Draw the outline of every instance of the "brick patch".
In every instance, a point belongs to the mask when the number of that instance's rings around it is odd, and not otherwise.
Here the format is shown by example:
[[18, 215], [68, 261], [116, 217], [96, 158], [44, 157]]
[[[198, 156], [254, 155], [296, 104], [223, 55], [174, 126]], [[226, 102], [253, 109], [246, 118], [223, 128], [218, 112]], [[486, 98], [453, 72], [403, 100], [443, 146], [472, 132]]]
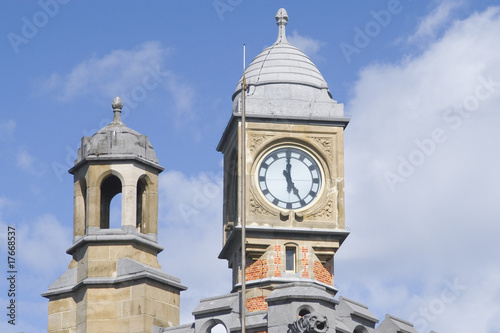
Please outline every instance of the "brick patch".
[[264, 311], [268, 309], [268, 304], [264, 301], [265, 297], [263, 296], [260, 296], [256, 297], [250, 298], [246, 300], [246, 306], [249, 312]]
[[313, 270], [314, 278], [319, 281], [329, 285], [332, 285], [333, 281], [333, 276], [331, 272], [320, 262], [318, 261], [314, 261]]
[[261, 259], [254, 262], [247, 267], [245, 272], [246, 276], [246, 281], [250, 281], [259, 279], [266, 278], [269, 270], [269, 266], [267, 260], [268, 259]]

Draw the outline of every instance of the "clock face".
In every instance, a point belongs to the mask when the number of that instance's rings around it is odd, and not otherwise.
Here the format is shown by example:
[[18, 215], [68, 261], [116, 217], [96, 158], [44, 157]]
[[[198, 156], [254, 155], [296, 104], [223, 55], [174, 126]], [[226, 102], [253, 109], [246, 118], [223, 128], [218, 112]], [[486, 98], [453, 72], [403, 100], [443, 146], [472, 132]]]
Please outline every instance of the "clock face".
[[311, 203], [317, 196], [321, 188], [322, 181], [320, 168], [314, 159], [307, 153], [300, 149], [289, 147], [284, 147], [271, 152], [262, 160], [258, 170], [258, 182], [260, 189], [267, 200], [276, 206], [286, 209], [299, 209]]

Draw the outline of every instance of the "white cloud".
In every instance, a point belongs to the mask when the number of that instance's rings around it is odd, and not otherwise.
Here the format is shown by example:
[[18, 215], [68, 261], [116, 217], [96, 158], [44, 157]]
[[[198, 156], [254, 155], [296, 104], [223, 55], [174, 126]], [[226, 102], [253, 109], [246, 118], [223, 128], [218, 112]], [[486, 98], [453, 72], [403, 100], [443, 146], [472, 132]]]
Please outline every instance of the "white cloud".
[[325, 42], [311, 38], [311, 37], [301, 35], [294, 29], [291, 34], [286, 37], [292, 45], [298, 48], [310, 57], [315, 57], [318, 53], [321, 47], [325, 45]]
[[[436, 310], [425, 331], [468, 331], [494, 332], [499, 330], [493, 296], [500, 288], [496, 266], [498, 259], [487, 244], [495, 244], [500, 228], [498, 224], [500, 195], [496, 189], [500, 187], [498, 168], [500, 157], [496, 152], [500, 144], [497, 127], [500, 117], [500, 45], [497, 41], [500, 33], [500, 7], [494, 7], [453, 24], [439, 39], [435, 39], [421, 55], [409, 58], [399, 64], [373, 65], [363, 70], [356, 85], [355, 96], [346, 106], [354, 114], [345, 136], [345, 153], [347, 224], [351, 229], [351, 234], [337, 254], [336, 280], [342, 295], [364, 302], [381, 320], [386, 312], [422, 323], [422, 318], [414, 315], [422, 308], [434, 306]], [[456, 279], [467, 289], [443, 311], [437, 308], [443, 288]], [[474, 324], [480, 323], [480, 327], [473, 327], [456, 319], [460, 314], [469, 313], [470, 304], [485, 304], [474, 311]], [[400, 179], [391, 186], [387, 179], [388, 172]], [[442, 134], [438, 143], [432, 135], [437, 129]], [[480, 286], [487, 286], [492, 294], [487, 296]]]
[[45, 92], [61, 91], [59, 98], [66, 101], [76, 97], [93, 93], [98, 92], [107, 96], [114, 96], [122, 92], [130, 91], [134, 86], [143, 84], [143, 80], [148, 74], [147, 70], [163, 63], [164, 57], [168, 55], [169, 50], [163, 47], [157, 42], [147, 42], [131, 50], [116, 50], [102, 57], [93, 56], [77, 65], [68, 74], [61, 74], [55, 73], [41, 85], [45, 90]]
[[451, 15], [453, 11], [459, 8], [464, 5], [464, 1], [455, 1], [445, 0], [440, 3], [432, 12], [432, 13], [422, 19], [417, 27], [416, 31], [413, 35], [409, 37], [408, 41], [413, 43], [414, 42], [419, 42], [425, 39], [431, 38], [435, 38], [439, 33], [451, 19]]
[[4, 141], [12, 138], [12, 136], [16, 127], [16, 125], [15, 121], [11, 119], [12, 120], [0, 120], [0, 141]]
[[16, 163], [17, 167], [34, 175], [39, 175], [43, 174], [43, 168], [40, 167], [40, 165], [36, 165], [36, 159], [28, 152], [26, 148], [19, 148], [19, 151], [17, 152], [16, 159]]
[[[181, 322], [186, 323], [193, 321], [191, 313], [198, 304], [201, 298], [226, 294], [230, 292], [231, 280], [231, 274], [226, 262], [217, 258], [222, 246], [222, 199], [223, 191], [221, 175], [205, 173], [189, 176], [177, 171], [169, 171], [161, 174], [159, 188], [159, 243], [165, 246], [165, 255], [160, 254], [159, 261], [165, 271], [178, 277], [189, 289], [181, 293]], [[179, 255], [170, 255], [174, 253]]]
[[171, 54], [172, 50], [155, 41], [148, 41], [130, 50], [115, 50], [101, 57], [93, 56], [77, 65], [66, 74], [54, 73], [40, 84], [38, 88], [40, 94], [50, 94], [63, 101], [69, 101], [78, 97], [93, 95], [111, 99], [115, 96], [122, 97], [125, 107], [135, 108], [150, 96], [152, 92], [160, 87], [168, 92], [174, 109], [179, 119], [182, 119], [192, 112], [192, 105], [194, 98], [194, 90], [178, 76], [164, 66], [165, 59]]

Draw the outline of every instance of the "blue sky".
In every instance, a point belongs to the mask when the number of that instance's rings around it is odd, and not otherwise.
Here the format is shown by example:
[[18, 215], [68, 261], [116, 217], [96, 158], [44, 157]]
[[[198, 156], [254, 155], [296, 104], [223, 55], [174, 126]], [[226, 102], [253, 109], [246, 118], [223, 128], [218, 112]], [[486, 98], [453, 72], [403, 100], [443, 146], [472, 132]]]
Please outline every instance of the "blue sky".
[[[413, 321], [420, 332], [500, 332], [500, 273], [497, 252], [500, 210], [499, 146], [500, 64], [500, 7], [495, 0], [432, 1], [390, 0], [326, 1], [305, 4], [301, 1], [110, 1], [44, 0], [38, 1], [0, 1], [0, 65], [2, 88], [0, 92], [0, 253], [6, 258], [6, 226], [15, 226], [18, 237], [18, 324], [12, 328], [1, 315], [1, 332], [46, 332], [48, 301], [39, 296], [66, 268], [71, 259], [65, 252], [72, 242], [73, 197], [72, 176], [66, 172], [74, 162], [81, 137], [91, 135], [111, 121], [111, 101], [117, 94], [125, 100], [123, 122], [149, 138], [164, 169], [160, 179], [159, 241], [166, 249], [158, 256], [164, 270], [180, 278], [189, 288], [181, 297], [181, 322], [189, 322], [198, 299], [230, 292], [230, 271], [224, 261], [216, 259], [221, 246], [222, 204], [222, 155], [214, 150], [231, 114], [231, 96], [242, 72], [242, 46], [246, 43], [247, 63], [277, 38], [274, 16], [280, 7], [285, 7], [290, 18], [287, 28], [289, 40], [311, 57], [323, 75], [335, 100], [344, 103], [351, 120], [345, 132], [346, 223], [352, 233], [336, 255], [335, 280], [340, 295], [367, 304], [382, 322], [386, 312]], [[0, 283], [0, 308], [8, 303], [6, 279]], [[0, 270], [8, 271], [4, 260]]]

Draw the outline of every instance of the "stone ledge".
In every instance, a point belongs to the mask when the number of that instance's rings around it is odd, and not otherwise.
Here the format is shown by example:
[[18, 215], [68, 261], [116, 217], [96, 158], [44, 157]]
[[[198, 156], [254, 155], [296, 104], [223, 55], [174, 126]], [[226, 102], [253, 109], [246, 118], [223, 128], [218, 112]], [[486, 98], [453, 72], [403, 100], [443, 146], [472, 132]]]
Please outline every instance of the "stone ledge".
[[115, 243], [125, 244], [136, 243], [153, 249], [160, 253], [164, 248], [153, 240], [151, 236], [138, 233], [129, 233], [120, 229], [99, 229], [99, 231], [95, 230], [89, 230], [90, 234], [77, 239], [72, 246], [67, 249], [66, 253], [72, 255], [79, 248], [87, 244], [94, 243]]
[[120, 160], [127, 161], [137, 161], [141, 163], [145, 164], [158, 170], [161, 172], [165, 169], [159, 165], [144, 158], [139, 156], [130, 154], [131, 155], [125, 154], [115, 154], [113, 155], [88, 155], [83, 159], [79, 161], [70, 169], [67, 171], [71, 174], [74, 174], [80, 167], [90, 162], [97, 162], [116, 161]]
[[379, 320], [369, 311], [367, 306], [358, 302], [349, 299], [345, 297], [341, 296], [340, 298], [339, 296], [339, 301], [347, 306], [351, 311], [351, 315], [354, 315], [363, 319], [367, 320], [372, 323], [375, 324], [379, 322]]
[[[254, 288], [261, 284], [267, 285], [272, 284], [280, 284], [280, 286], [275, 286], [275, 289], [289, 287], [286, 285], [304, 285], [321, 289], [331, 293], [334, 295], [338, 292], [338, 289], [333, 286], [324, 283], [313, 279], [307, 278], [291, 278], [287, 277], [283, 278], [277, 277], [270, 277], [262, 279], [249, 281], [246, 282], [247, 289], [248, 287]], [[239, 283], [234, 285], [233, 292], [237, 290], [241, 289], [241, 283]]]
[[200, 300], [200, 304], [193, 310], [192, 314], [196, 317], [201, 316], [205, 314], [225, 312], [238, 311], [239, 305], [239, 293], [234, 293], [215, 297], [205, 298]]
[[143, 279], [155, 281], [182, 291], [188, 288], [181, 284], [179, 279], [160, 270], [137, 262], [128, 258], [124, 258], [117, 261], [117, 277], [101, 277], [87, 278], [79, 283], [76, 283], [77, 280], [76, 269], [71, 269], [64, 273], [60, 278], [50, 285], [49, 290], [41, 295], [44, 297], [49, 298], [60, 295], [74, 293], [85, 286], [94, 286], [98, 287], [103, 286], [118, 285], [126, 282], [142, 280]]

